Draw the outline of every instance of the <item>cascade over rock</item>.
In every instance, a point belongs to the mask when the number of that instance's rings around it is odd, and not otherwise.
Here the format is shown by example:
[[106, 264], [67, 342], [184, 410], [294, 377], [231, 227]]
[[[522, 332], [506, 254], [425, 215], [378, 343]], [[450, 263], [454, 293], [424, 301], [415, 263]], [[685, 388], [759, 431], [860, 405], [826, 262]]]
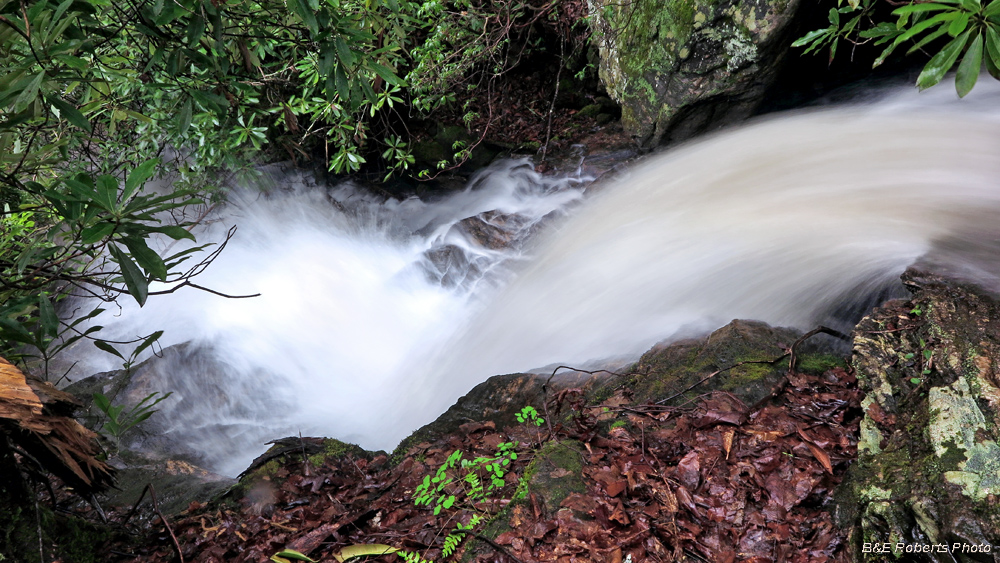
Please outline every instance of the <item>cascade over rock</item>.
[[588, 7], [594, 19], [595, 35], [600, 54], [599, 74], [611, 97], [622, 105], [622, 123], [626, 131], [644, 148], [685, 139], [704, 130], [748, 117], [759, 103], [765, 90], [773, 81], [788, 44], [790, 26], [799, 5], [798, 0], [751, 0], [714, 2], [702, 0], [589, 0]]
[[[1000, 422], [1000, 365], [1000, 302], [974, 285], [911, 269], [902, 278], [913, 294], [912, 299], [891, 301], [875, 311], [857, 326], [852, 360], [862, 390], [868, 395], [862, 403], [865, 413], [860, 432], [858, 458], [840, 489], [837, 515], [842, 525], [851, 527], [856, 561], [881, 561], [885, 554], [865, 553], [863, 543], [941, 544], [965, 546], [967, 558], [970, 549], [1000, 542], [1000, 511], [996, 502], [1000, 491], [1000, 450], [997, 427]], [[908, 560], [954, 561], [952, 553], [903, 554]], [[993, 554], [978, 553], [971, 560], [995, 561]]]

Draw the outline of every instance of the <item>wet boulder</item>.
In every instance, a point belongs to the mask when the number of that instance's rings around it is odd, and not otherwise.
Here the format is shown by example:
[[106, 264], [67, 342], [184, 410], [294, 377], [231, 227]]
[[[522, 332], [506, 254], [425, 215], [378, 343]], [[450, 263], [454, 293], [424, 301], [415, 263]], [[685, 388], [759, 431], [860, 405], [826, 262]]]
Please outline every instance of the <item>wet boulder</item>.
[[[627, 369], [626, 379], [616, 385], [606, 386], [595, 393], [594, 399], [599, 400], [612, 395], [618, 387], [626, 386], [636, 404], [651, 401], [683, 401], [708, 392], [719, 390], [730, 392], [749, 405], [767, 396], [785, 373], [788, 362], [777, 361], [802, 334], [791, 328], [776, 328], [760, 321], [734, 320], [727, 325], [703, 337], [658, 344], [644, 354], [637, 363]], [[814, 355], [806, 356], [806, 367], [822, 357]], [[824, 367], [834, 367], [837, 358], [827, 357], [829, 365]]]
[[599, 74], [610, 96], [622, 106], [622, 125], [639, 145], [645, 148], [685, 139], [708, 129], [746, 118], [755, 110], [768, 86], [772, 83], [790, 42], [791, 24], [799, 6], [798, 0], [752, 0], [713, 2], [698, 0], [589, 0], [588, 5], [600, 54]]
[[[866, 394], [858, 448], [858, 459], [838, 493], [837, 515], [842, 525], [850, 527], [855, 561], [882, 561], [888, 555], [908, 561], [996, 561], [993, 547], [1000, 543], [1000, 451], [998, 431], [1000, 409], [1000, 304], [995, 296], [973, 285], [910, 269], [903, 280], [912, 293], [911, 299], [888, 302], [857, 325], [852, 360], [862, 389]], [[933, 551], [916, 553], [914, 548], [926, 545], [938, 546]]]

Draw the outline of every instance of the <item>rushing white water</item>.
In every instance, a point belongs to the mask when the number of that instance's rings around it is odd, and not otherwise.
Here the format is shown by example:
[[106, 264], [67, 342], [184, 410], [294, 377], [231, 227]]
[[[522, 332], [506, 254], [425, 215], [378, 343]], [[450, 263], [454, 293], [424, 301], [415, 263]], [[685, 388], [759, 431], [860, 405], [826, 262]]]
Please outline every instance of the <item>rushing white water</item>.
[[[656, 341], [715, 328], [737, 317], [808, 328], [892, 285], [906, 266], [929, 253], [961, 269], [989, 276], [990, 265], [972, 264], [969, 257], [992, 255], [1000, 230], [1000, 90], [986, 82], [959, 104], [944, 87], [919, 96], [909, 91], [871, 105], [777, 116], [667, 152], [636, 167], [627, 179], [603, 189], [542, 234], [511, 268], [514, 253], [478, 248], [454, 228], [455, 221], [494, 209], [538, 218], [580, 200], [582, 191], [572, 181], [544, 181], [525, 168], [509, 164], [484, 176], [485, 184], [434, 204], [413, 200], [381, 205], [343, 187], [329, 192], [348, 212], [340, 212], [320, 189], [298, 189], [284, 196], [237, 201], [220, 220], [240, 224], [238, 236], [198, 283], [229, 293], [263, 293], [252, 300], [227, 300], [191, 291], [151, 300], [142, 311], [126, 310], [109, 328], [122, 336], [165, 327], [165, 344], [190, 340], [217, 358], [214, 369], [192, 360], [171, 362], [165, 387], [179, 392], [165, 416], [175, 431], [200, 436], [198, 447], [223, 452], [209, 461], [220, 471], [234, 473], [256, 452], [261, 438], [298, 433], [331, 435], [372, 448], [389, 448], [488, 376], [559, 362], [582, 362], [607, 356], [639, 353]], [[446, 276], [430, 266], [427, 251], [450, 245], [466, 250], [465, 259], [450, 264], [476, 275]], [[204, 394], [207, 386], [223, 390], [210, 406], [180, 408]]]

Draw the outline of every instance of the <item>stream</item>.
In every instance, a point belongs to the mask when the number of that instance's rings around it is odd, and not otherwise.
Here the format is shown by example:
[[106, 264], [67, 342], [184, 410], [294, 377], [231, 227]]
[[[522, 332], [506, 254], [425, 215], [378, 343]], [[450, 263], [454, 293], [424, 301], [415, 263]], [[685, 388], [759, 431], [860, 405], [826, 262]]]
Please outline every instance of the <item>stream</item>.
[[[466, 189], [432, 201], [383, 199], [348, 183], [323, 187], [301, 172], [273, 173], [267, 196], [251, 189], [236, 193], [197, 234], [200, 243], [220, 240], [232, 224], [239, 228], [226, 250], [196, 282], [229, 294], [261, 293], [254, 299], [228, 299], [189, 289], [151, 300], [142, 309], [129, 302], [97, 319], [107, 339], [123, 339], [163, 329], [162, 347], [189, 342], [155, 360], [155, 389], [175, 392], [154, 417], [203, 456], [207, 468], [234, 476], [274, 438], [297, 434], [331, 436], [372, 449], [390, 449], [486, 377], [561, 363], [579, 366], [611, 357], [635, 357], [658, 341], [702, 334], [739, 317], [808, 330], [820, 322], [847, 330], [875, 303], [903, 291], [897, 277], [917, 259], [999, 289], [1000, 198], [1000, 85], [985, 78], [967, 98], [959, 101], [947, 86], [918, 94], [910, 88], [885, 93], [876, 101], [772, 115], [644, 159], [616, 183], [587, 191], [587, 176], [542, 177], [525, 161], [502, 161], [477, 174]], [[110, 355], [78, 352], [77, 375], [119, 368]], [[476, 235], [476, 216], [491, 223], [492, 238]]]

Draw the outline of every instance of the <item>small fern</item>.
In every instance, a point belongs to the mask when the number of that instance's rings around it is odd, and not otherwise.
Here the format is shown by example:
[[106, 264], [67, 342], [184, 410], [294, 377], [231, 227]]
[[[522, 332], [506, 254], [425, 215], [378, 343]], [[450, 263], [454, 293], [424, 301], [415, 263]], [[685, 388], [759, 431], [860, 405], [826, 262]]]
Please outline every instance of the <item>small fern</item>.
[[434, 563], [433, 561], [425, 559], [418, 553], [414, 552], [404, 551], [400, 550], [395, 553], [404, 559], [406, 563]]
[[[463, 507], [474, 512], [467, 523], [457, 522], [453, 530], [445, 537], [442, 549], [442, 558], [448, 558], [455, 554], [462, 543], [483, 521], [483, 509], [477, 505], [492, 498], [496, 491], [506, 486], [505, 476], [511, 463], [517, 460], [517, 442], [498, 443], [496, 455], [466, 459], [461, 450], [454, 451], [432, 476], [428, 474], [413, 492], [414, 505], [432, 507], [434, 515], [440, 515], [442, 511], [453, 509], [458, 501], [456, 494], [464, 493]], [[530, 425], [539, 426], [545, 422], [530, 405], [517, 414], [518, 421]], [[395, 552], [408, 563], [435, 563], [414, 552], [399, 551]]]
[[469, 523], [464, 525], [460, 522], [456, 523], [455, 529], [446, 537], [442, 553], [442, 557], [448, 557], [452, 555], [464, 539], [468, 533], [472, 532], [482, 521], [482, 517], [478, 514], [474, 514], [470, 519]]

